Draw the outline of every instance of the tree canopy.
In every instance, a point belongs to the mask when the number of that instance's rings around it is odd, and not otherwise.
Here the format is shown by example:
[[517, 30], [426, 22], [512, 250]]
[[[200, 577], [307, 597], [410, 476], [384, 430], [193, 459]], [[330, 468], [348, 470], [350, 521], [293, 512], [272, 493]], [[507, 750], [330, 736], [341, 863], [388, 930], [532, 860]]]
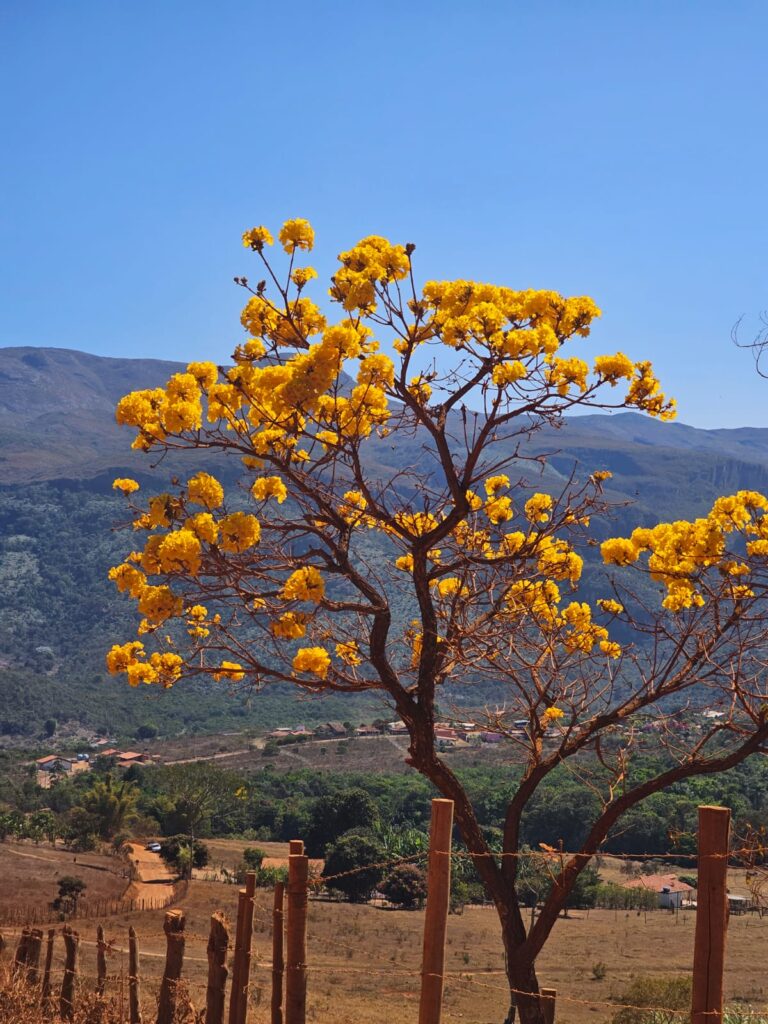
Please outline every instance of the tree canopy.
[[[312, 226], [299, 218], [285, 223], [279, 233], [287, 264], [279, 270], [266, 255], [274, 239], [266, 227], [252, 228], [242, 239], [263, 267], [263, 281], [236, 280], [251, 294], [240, 318], [249, 338], [236, 347], [230, 368], [196, 361], [159, 388], [130, 393], [117, 406], [117, 421], [136, 429], [134, 447], [157, 456], [184, 448], [196, 452], [207, 467], [139, 505], [138, 482], [122, 477], [113, 485], [132, 501], [133, 529], [147, 538], [110, 572], [117, 587], [137, 601], [140, 637], [114, 646], [106, 658], [110, 673], [125, 673], [131, 685], [171, 685], [192, 675], [255, 686], [286, 681], [309, 693], [382, 691], [408, 728], [411, 764], [456, 804], [457, 825], [500, 916], [513, 990], [524, 1021], [540, 1020], [534, 962], [584, 868], [624, 813], [675, 781], [728, 768], [761, 748], [768, 734], [763, 674], [766, 627], [762, 602], [768, 578], [768, 498], [750, 490], [723, 497], [702, 518], [636, 528], [628, 537], [610, 537], [609, 471], [559, 473], [557, 488], [541, 489], [539, 477], [549, 459], [531, 448], [531, 437], [575, 409], [634, 409], [665, 420], [675, 414], [649, 363], [615, 351], [588, 362], [572, 352], [601, 312], [591, 299], [461, 280], [417, 282], [413, 247], [370, 236], [343, 253], [329, 292], [341, 315], [332, 323], [306, 293], [317, 272], [297, 263], [315, 245]], [[486, 714], [488, 725], [517, 745], [526, 766], [506, 805], [502, 849], [494, 857], [466, 790], [435, 747], [436, 698], [449, 683], [502, 686], [504, 699]], [[584, 840], [560, 865], [536, 922], [526, 928], [515, 887], [523, 814], [551, 771], [588, 751], [596, 767], [586, 782], [599, 799]], [[666, 769], [633, 785], [627, 784], [627, 763], [640, 729], [655, 729], [671, 758]], [[705, 701], [723, 712], [700, 730], [683, 729], [680, 716]], [[242, 480], [226, 491], [211, 462], [229, 466], [238, 459]]]

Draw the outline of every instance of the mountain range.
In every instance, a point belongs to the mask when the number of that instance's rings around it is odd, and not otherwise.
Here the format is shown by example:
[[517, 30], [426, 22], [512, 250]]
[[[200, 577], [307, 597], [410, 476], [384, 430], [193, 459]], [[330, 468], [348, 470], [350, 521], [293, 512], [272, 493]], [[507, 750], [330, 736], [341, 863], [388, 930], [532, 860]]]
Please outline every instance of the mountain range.
[[[169, 694], [136, 694], [104, 676], [103, 652], [116, 639], [126, 639], [132, 633], [132, 609], [114, 594], [105, 577], [108, 566], [118, 560], [125, 541], [113, 531], [123, 507], [110, 488], [114, 475], [149, 476], [151, 459], [130, 449], [132, 432], [115, 424], [114, 409], [119, 398], [132, 389], [161, 386], [182, 364], [160, 360], [109, 358], [58, 348], [0, 348], [0, 733], [33, 733], [46, 717], [83, 720], [90, 726], [128, 732], [151, 719], [166, 731], [272, 724], [289, 716], [294, 720], [343, 717], [349, 708], [343, 701], [295, 704], [285, 692], [257, 696], [251, 705], [196, 684], [186, 684]], [[701, 430], [681, 424], [663, 424], [637, 413], [571, 416], [559, 430], [548, 428], [536, 434], [530, 450], [546, 455], [537, 487], [555, 492], [574, 470], [582, 474], [605, 468], [614, 473], [607, 494], [616, 504], [619, 527], [702, 514], [717, 495], [745, 488], [768, 491], [768, 428]], [[383, 467], [418, 463], [419, 444], [376, 444], [374, 459]]]

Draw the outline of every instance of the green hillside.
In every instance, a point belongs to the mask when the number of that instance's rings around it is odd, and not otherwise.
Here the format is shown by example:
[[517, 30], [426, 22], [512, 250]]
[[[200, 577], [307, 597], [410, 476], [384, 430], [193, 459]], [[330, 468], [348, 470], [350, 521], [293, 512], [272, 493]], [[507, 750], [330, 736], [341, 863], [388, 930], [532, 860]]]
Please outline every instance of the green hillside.
[[[349, 698], [300, 699], [290, 690], [271, 689], [261, 694], [233, 693], [204, 684], [186, 683], [169, 692], [135, 692], [105, 675], [103, 654], [112, 642], [130, 637], [134, 627], [133, 608], [116, 595], [105, 574], [126, 549], [127, 539], [117, 529], [124, 515], [123, 502], [110, 491], [113, 477], [124, 472], [158, 484], [172, 468], [193, 471], [200, 465], [163, 464], [153, 476], [149, 458], [130, 451], [130, 432], [116, 427], [113, 414], [116, 399], [133, 388], [159, 385], [180, 366], [153, 360], [107, 359], [61, 349], [0, 348], [0, 735], [35, 736], [46, 719], [77, 720], [94, 729], [130, 733], [140, 724], [153, 723], [163, 732], [269, 727], [290, 722], [353, 718], [373, 713], [370, 705], [351, 702]], [[579, 474], [609, 468], [614, 474], [608, 495], [617, 505], [612, 530], [620, 531], [636, 524], [700, 514], [716, 495], [745, 487], [768, 491], [768, 429], [702, 431], [679, 424], [664, 425], [635, 414], [573, 417], [560, 431], [548, 430], [536, 435], [535, 451], [546, 456], [541, 470], [526, 463], [524, 471], [532, 486], [557, 493], [576, 464]], [[415, 466], [426, 479], [430, 467], [420, 438], [408, 438], [395, 445], [388, 440], [369, 446], [370, 469], [386, 474], [394, 467]]]

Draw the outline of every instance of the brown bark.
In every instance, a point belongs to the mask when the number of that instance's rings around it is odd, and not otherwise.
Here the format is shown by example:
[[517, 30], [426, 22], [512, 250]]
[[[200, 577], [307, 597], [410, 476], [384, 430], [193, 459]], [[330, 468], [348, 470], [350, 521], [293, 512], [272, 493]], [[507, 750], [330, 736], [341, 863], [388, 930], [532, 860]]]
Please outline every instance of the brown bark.
[[68, 925], [63, 928], [63, 936], [65, 948], [65, 965], [60, 997], [60, 1014], [63, 1020], [70, 1021], [74, 1019], [75, 984], [77, 971], [77, 957], [79, 945], [79, 934]]
[[185, 925], [185, 916], [182, 910], [172, 910], [165, 913], [164, 929], [167, 945], [165, 967], [160, 990], [158, 1009], [157, 1024], [173, 1024], [178, 996], [178, 986], [182, 971], [185, 943], [184, 929]]
[[224, 915], [216, 911], [211, 917], [211, 924], [207, 948], [208, 964], [208, 976], [205, 1024], [223, 1024], [224, 1019], [226, 982], [228, 977], [227, 958], [229, 943], [229, 933]]

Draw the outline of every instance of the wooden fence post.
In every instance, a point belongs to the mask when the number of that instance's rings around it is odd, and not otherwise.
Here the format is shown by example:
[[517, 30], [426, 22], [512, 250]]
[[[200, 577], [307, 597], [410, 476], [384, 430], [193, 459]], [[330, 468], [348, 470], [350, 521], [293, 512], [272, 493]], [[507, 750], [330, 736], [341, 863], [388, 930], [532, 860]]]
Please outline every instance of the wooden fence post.
[[555, 1019], [556, 999], [556, 990], [551, 988], [542, 988], [540, 991], [541, 1007], [544, 1024], [554, 1024]]
[[27, 954], [26, 969], [27, 982], [32, 985], [37, 985], [39, 976], [39, 966], [43, 935], [42, 929], [33, 928], [30, 932]]
[[255, 903], [256, 874], [254, 871], [246, 872], [246, 880], [244, 914], [243, 930], [240, 965], [240, 990], [237, 1003], [237, 1024], [246, 1024], [248, 1010], [254, 915]]
[[283, 984], [284, 962], [283, 947], [284, 909], [284, 882], [276, 882], [274, 890], [272, 925], [272, 984], [271, 1007], [271, 1024], [283, 1024]]
[[432, 804], [428, 869], [428, 889], [424, 927], [422, 970], [419, 1015], [419, 1024], [440, 1024], [444, 981], [445, 944], [450, 893], [451, 849], [453, 818], [453, 801], [445, 799], [433, 799]]
[[75, 982], [77, 971], [77, 958], [79, 943], [79, 934], [67, 924], [63, 929], [63, 936], [65, 948], [65, 964], [60, 997], [60, 1015], [63, 1020], [70, 1021], [74, 1019], [74, 998]]
[[229, 942], [229, 934], [224, 915], [218, 911], [211, 915], [211, 924], [207, 948], [208, 964], [208, 982], [207, 987], [205, 1024], [223, 1024], [224, 1018], [226, 981], [228, 976], [227, 957]]
[[304, 843], [300, 840], [290, 841], [286, 946], [287, 960], [285, 971], [286, 988], [285, 995], [285, 1024], [305, 1024], [306, 1012], [306, 988], [307, 984], [306, 971], [306, 935], [308, 892], [308, 858], [304, 853]]
[[103, 927], [100, 923], [97, 927], [97, 978], [96, 993], [101, 999], [104, 995], [106, 982], [107, 969], [106, 958], [106, 944], [104, 940], [104, 932]]
[[16, 949], [12, 970], [12, 974], [15, 976], [21, 973], [26, 964], [29, 949], [30, 933], [29, 927], [23, 927]]
[[238, 893], [238, 920], [234, 930], [234, 953], [232, 957], [232, 979], [229, 988], [229, 1024], [238, 1024], [238, 1006], [240, 998], [241, 984], [241, 951], [243, 947], [243, 931], [245, 927], [246, 915], [246, 889], [241, 889]]
[[136, 933], [134, 928], [130, 925], [129, 930], [129, 975], [128, 979], [129, 1001], [129, 1018], [130, 1024], [142, 1024], [142, 1019], [140, 1005], [139, 953]]
[[51, 991], [51, 973], [55, 935], [55, 929], [52, 928], [47, 931], [47, 941], [41, 996], [44, 1010], [50, 1001]]
[[159, 995], [157, 1024], [173, 1024], [177, 1002], [178, 986], [182, 971], [185, 943], [184, 927], [186, 922], [184, 912], [180, 910], [170, 910], [165, 913], [164, 928], [167, 945], [165, 967]]
[[728, 905], [726, 888], [729, 842], [730, 810], [723, 807], [699, 806], [697, 908], [696, 915], [692, 999], [692, 1024], [721, 1024], [723, 1005], [723, 978]]
[[248, 893], [247, 888], [239, 890], [232, 973], [230, 989], [230, 1003], [228, 1020], [229, 1024], [239, 1024], [240, 1002], [243, 989], [243, 957], [242, 953], [245, 941], [245, 930], [246, 926]]

